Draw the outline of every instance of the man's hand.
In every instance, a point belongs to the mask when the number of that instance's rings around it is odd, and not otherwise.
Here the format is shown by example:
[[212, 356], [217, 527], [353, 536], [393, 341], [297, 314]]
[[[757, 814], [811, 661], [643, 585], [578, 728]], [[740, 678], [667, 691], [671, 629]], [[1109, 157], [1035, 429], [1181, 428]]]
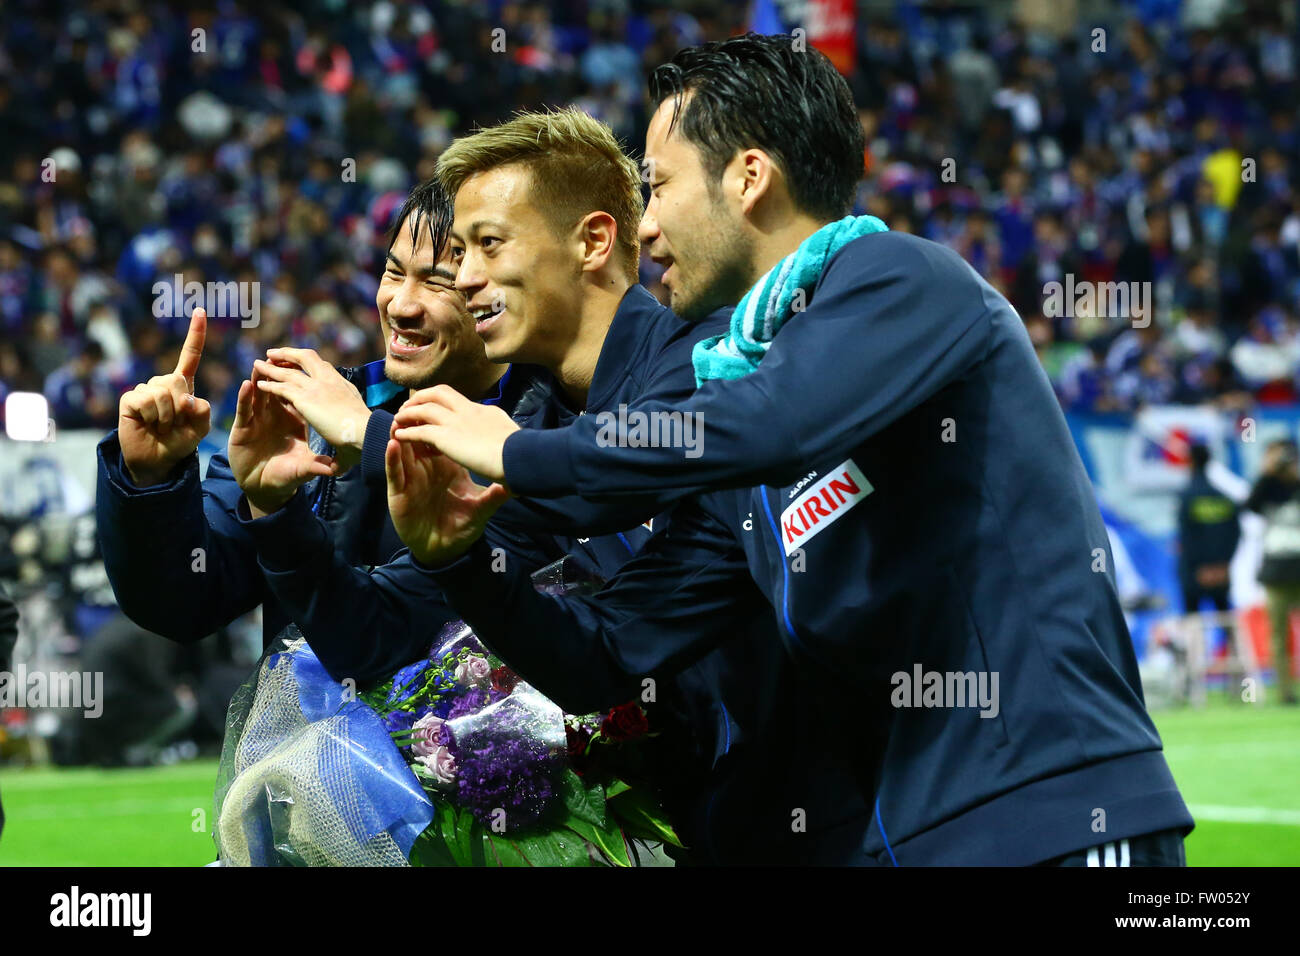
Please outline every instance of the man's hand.
[[259, 377], [256, 387], [291, 404], [308, 423], [335, 448], [340, 470], [345, 471], [360, 461], [366, 428], [371, 413], [359, 391], [312, 349], [276, 348], [268, 350], [266, 361], [258, 360], [254, 366]]
[[504, 482], [503, 451], [506, 439], [519, 428], [502, 409], [469, 400], [446, 384], [415, 392], [402, 407], [395, 418], [395, 437], [402, 441], [416, 440], [425, 442], [471, 471], [497, 482]]
[[309, 446], [307, 424], [290, 406], [277, 397], [259, 391], [255, 385], [258, 375], [255, 369], [252, 380], [243, 381], [239, 389], [235, 420], [229, 436], [228, 457], [233, 474], [248, 500], [252, 517], [261, 517], [281, 508], [305, 482], [316, 476], [328, 476], [337, 473], [337, 466], [331, 457], [315, 454]]
[[434, 566], [449, 563], [467, 551], [480, 536], [489, 519], [510, 496], [500, 483], [483, 488], [472, 481], [467, 470], [422, 442], [389, 440], [385, 454], [389, 510], [396, 530], [415, 558], [424, 564]]
[[176, 369], [173, 374], [154, 377], [122, 396], [119, 403], [118, 435], [124, 462], [131, 479], [137, 486], [145, 487], [162, 483], [177, 464], [195, 451], [210, 429], [210, 404], [194, 396], [194, 379], [205, 343], [207, 318], [204, 309], [195, 309]]

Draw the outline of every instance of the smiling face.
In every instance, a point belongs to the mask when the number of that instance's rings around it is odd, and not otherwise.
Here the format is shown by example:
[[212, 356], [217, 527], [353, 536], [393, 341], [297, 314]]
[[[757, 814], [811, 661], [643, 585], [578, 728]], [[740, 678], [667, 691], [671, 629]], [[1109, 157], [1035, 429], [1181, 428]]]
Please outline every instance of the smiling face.
[[681, 136], [679, 127], [668, 133], [673, 101], [671, 97], [662, 102], [652, 118], [647, 131], [646, 164], [650, 177], [651, 194], [638, 234], [652, 261], [667, 267], [661, 280], [670, 293], [670, 308], [687, 321], [698, 321], [719, 307], [736, 304], [754, 282], [754, 243], [742, 226], [740, 213], [728, 202], [721, 184], [711, 186], [698, 150]]
[[455, 273], [448, 246], [436, 262], [426, 229], [421, 228], [414, 242], [408, 222], [403, 222], [389, 251], [385, 269], [375, 298], [385, 345], [385, 377], [400, 385], [415, 389], [461, 379], [484, 364], [483, 346], [474, 332], [463, 295], [455, 288]]
[[561, 234], [533, 202], [530, 174], [525, 166], [511, 163], [470, 176], [457, 191], [450, 243], [457, 264], [456, 285], [462, 292], [491, 362], [525, 362], [553, 368], [571, 344], [581, 310], [581, 289], [583, 241], [575, 226]]

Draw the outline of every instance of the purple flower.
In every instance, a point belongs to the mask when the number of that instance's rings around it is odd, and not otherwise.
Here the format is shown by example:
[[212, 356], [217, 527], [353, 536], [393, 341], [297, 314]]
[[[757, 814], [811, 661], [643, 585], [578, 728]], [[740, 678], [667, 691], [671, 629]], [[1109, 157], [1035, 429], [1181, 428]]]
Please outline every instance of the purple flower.
[[454, 746], [457, 765], [457, 798], [459, 803], [470, 810], [481, 823], [490, 824], [497, 809], [504, 810], [507, 831], [535, 823], [555, 801], [557, 776], [563, 765], [563, 753], [551, 753], [543, 744], [529, 738], [520, 718], [514, 714], [502, 714], [495, 720], [489, 738], [474, 746]]
[[450, 720], [476, 713], [492, 702], [490, 692], [480, 688], [474, 687], [456, 698], [447, 715], [447, 719]]

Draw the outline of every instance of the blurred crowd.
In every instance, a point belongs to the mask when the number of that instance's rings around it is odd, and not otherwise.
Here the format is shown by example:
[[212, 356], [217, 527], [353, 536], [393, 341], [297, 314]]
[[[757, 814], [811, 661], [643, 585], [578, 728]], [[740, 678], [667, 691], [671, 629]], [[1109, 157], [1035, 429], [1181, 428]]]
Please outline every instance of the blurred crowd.
[[[5, 0], [0, 45], [0, 391], [44, 391], [59, 427], [113, 427], [120, 393], [173, 365], [189, 314], [154, 291], [175, 281], [259, 283], [259, 322], [246, 329], [237, 315], [213, 319], [197, 389], [212, 402], [218, 430], [229, 424], [239, 381], [267, 347], [289, 343], [315, 348], [336, 364], [358, 364], [381, 356], [373, 303], [391, 214], [452, 137], [520, 109], [576, 103], [610, 124], [636, 155], [643, 144], [645, 75], [679, 47], [744, 31], [751, 15], [746, 4], [580, 0], [472, 3], [461, 0], [304, 0], [294, 3]], [[884, 16], [860, 16], [853, 85], [869, 147], [857, 210], [955, 248], [1017, 305], [1064, 406], [1078, 411], [1127, 411], [1146, 403], [1218, 403], [1228, 408], [1296, 400], [1300, 379], [1300, 89], [1296, 22], [1276, 3], [1198, 3], [1198, 21], [1176, 0], [1119, 3], [1111, 21], [1030, 26], [981, 4], [900, 2]], [[1090, 309], [1045, 310], [1045, 288], [1069, 276], [1075, 283], [1150, 282], [1150, 308], [1113, 315]], [[646, 261], [643, 279], [656, 289], [655, 267]]]
[[[1021, 313], [1064, 406], [1077, 411], [1131, 411], [1144, 404], [1212, 402], [1230, 409], [1258, 402], [1295, 402], [1300, 360], [1300, 242], [1297, 24], [1280, 19], [1285, 6], [1237, 4], [1238, 15], [1189, 25], [1178, 2], [1132, 4], [1129, 19], [1100, 29], [1086, 22], [1057, 38], [1010, 27], [982, 35], [954, 19], [928, 34], [910, 26], [869, 26], [863, 36], [861, 86], [872, 152], [862, 203], [892, 225], [952, 245], [1007, 295]], [[1101, 306], [1063, 309], [1044, 292], [1055, 282], [1066, 288], [1122, 282], [1135, 292], [1117, 314]], [[945, 183], [945, 161], [956, 173]]]

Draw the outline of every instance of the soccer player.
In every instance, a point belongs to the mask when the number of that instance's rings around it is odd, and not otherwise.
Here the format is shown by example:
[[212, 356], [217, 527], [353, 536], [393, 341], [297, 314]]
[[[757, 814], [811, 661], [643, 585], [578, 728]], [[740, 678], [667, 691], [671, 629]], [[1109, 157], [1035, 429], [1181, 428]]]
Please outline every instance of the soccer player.
[[[442, 388], [419, 392], [397, 416], [397, 438], [422, 441], [523, 497], [706, 494], [592, 600], [555, 599], [527, 613], [555, 617], [570, 643], [545, 648], [554, 666], [574, 675], [654, 669], [719, 637], [665, 626], [662, 605], [699, 603], [713, 615], [732, 582], [672, 574], [674, 563], [699, 571], [693, 537], [717, 535], [708, 522], [725, 521], [777, 618], [792, 669], [826, 681], [827, 731], [851, 761], [875, 814], [860, 846], [861, 861], [885, 864], [1179, 865], [1192, 820], [1174, 783], [1144, 704], [1134, 653], [1115, 590], [1106, 535], [1089, 483], [1022, 323], [1008, 303], [951, 250], [847, 214], [862, 169], [863, 140], [847, 85], [824, 56], [782, 37], [746, 36], [683, 50], [654, 72], [646, 157], [653, 191], [640, 229], [680, 315], [692, 320], [723, 304], [740, 304], [725, 337], [696, 344], [693, 358], [701, 386], [688, 401], [640, 400], [626, 412], [702, 421], [702, 454], [607, 434], [589, 416], [557, 431], [524, 430]], [[498, 582], [478, 572], [472, 520], [422, 537], [398, 527], [420, 561], [434, 566], [462, 614], [504, 656], [536, 653], [512, 638]], [[418, 471], [391, 468], [390, 486], [424, 482]]]
[[[552, 388], [515, 407], [515, 419], [531, 428], [546, 428], [615, 408], [644, 392], [685, 398], [694, 388], [689, 356], [694, 328], [681, 321], [635, 282], [640, 252], [635, 232], [643, 209], [641, 176], [607, 127], [576, 110], [525, 115], [458, 141], [443, 155], [442, 178], [453, 177], [465, 225], [452, 244], [462, 255], [457, 274], [492, 361], [511, 361], [511, 377], [529, 369]], [[666, 732], [637, 746], [649, 764], [646, 780], [659, 786], [671, 819], [690, 849], [683, 862], [778, 862], [800, 858], [847, 817], [856, 828], [870, 815], [865, 805], [830, 797], [844, 788], [827, 784], [849, 768], [813, 734], [799, 734], [808, 694], [783, 674], [775, 626], [756, 587], [743, 576], [751, 595], [749, 610], [719, 605], [737, 648], [682, 657], [649, 684], [594, 680], [577, 684], [550, 668], [526, 668], [520, 673], [573, 714], [652, 697], [651, 725]], [[407, 556], [370, 569], [348, 563], [311, 509], [312, 497], [289, 489], [287, 500], [262, 518], [241, 509], [237, 522], [259, 541], [260, 559], [313, 647], [335, 677], [355, 676], [331, 666], [316, 645], [351, 642], [364, 648], [367, 660], [393, 660], [425, 650], [448, 613], [440, 585]], [[489, 522], [495, 496], [470, 491], [467, 479], [438, 488], [450, 505], [447, 516], [474, 512], [489, 551], [484, 570], [518, 586], [520, 601], [536, 596], [531, 573], [559, 558], [576, 578], [612, 576], [643, 544], [664, 522], [654, 493], [600, 505], [569, 497], [523, 509], [514, 502]], [[308, 370], [304, 357], [282, 349], [277, 357], [295, 368], [258, 364], [259, 388], [297, 406]], [[525, 616], [515, 617], [521, 638], [540, 648], [565, 639]], [[715, 565], [744, 569], [745, 554], [728, 537]], [[798, 750], [799, 767], [774, 776], [770, 756]], [[699, 604], [677, 608], [682, 627], [695, 627], [703, 617]], [[700, 324], [711, 332], [726, 330], [725, 313]], [[812, 816], [791, 827], [791, 807]], [[783, 696], [772, 693], [776, 679], [784, 679]], [[312, 403], [302, 403], [304, 417], [316, 414]], [[551, 532], [535, 530], [542, 520], [555, 526]], [[372, 417], [366, 440], [378, 429]]]
[[[97, 525], [108, 575], [122, 610], [140, 626], [178, 642], [195, 642], [261, 604], [267, 643], [292, 621], [308, 632], [313, 649], [333, 676], [365, 682], [386, 677], [425, 651], [437, 630], [436, 613], [447, 623], [455, 616], [439, 602], [428, 607], [426, 618], [405, 628], [402, 640], [380, 645], [364, 639], [372, 622], [359, 613], [331, 618], [315, 612], [324, 578], [319, 564], [313, 582], [283, 572], [296, 565], [302, 538], [323, 543], [333, 558], [350, 568], [383, 565], [403, 548], [387, 516], [382, 457], [393, 415], [411, 390], [445, 382], [507, 410], [536, 402], [550, 387], [526, 372], [506, 377], [506, 368], [488, 360], [443, 252], [451, 219], [450, 203], [434, 181], [416, 187], [400, 208], [389, 235], [388, 263], [375, 300], [386, 358], [358, 368], [337, 370], [309, 350], [277, 349], [240, 389], [240, 409], [226, 455], [214, 455], [201, 482], [196, 448], [209, 430], [209, 404], [192, 392], [206, 337], [206, 313], [196, 310], [175, 373], [154, 378], [121, 397], [118, 428], [98, 445]], [[347, 602], [349, 581], [344, 574], [332, 582], [329, 598]]]

